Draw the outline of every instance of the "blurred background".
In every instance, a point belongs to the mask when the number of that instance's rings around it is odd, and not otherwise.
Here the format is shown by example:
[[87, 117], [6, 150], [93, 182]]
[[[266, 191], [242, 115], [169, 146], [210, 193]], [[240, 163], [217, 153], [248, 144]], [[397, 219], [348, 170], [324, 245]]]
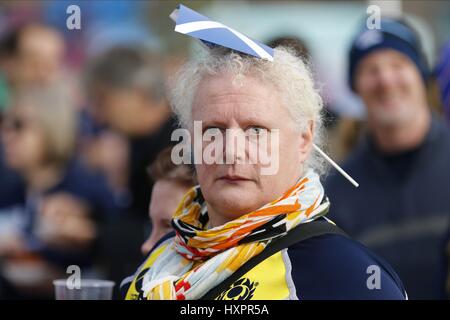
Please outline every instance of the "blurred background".
[[[65, 1], [14, 1], [2, 0], [0, 4], [0, 148], [0, 299], [53, 299], [52, 279], [67, 277], [66, 267], [73, 264], [81, 267], [83, 277], [111, 279], [118, 285], [122, 279], [134, 272], [144, 258], [140, 248], [152, 230], [148, 209], [154, 181], [147, 172], [159, 153], [171, 146], [170, 136], [177, 124], [170, 114], [167, 100], [166, 87], [178, 67], [200, 48], [193, 40], [173, 31], [175, 25], [168, 16], [178, 3], [182, 3], [253, 38], [268, 44], [282, 37], [297, 39], [308, 57], [325, 101], [330, 155], [339, 162], [344, 161], [353, 150], [364, 130], [366, 115], [364, 104], [348, 87], [348, 55], [351, 41], [366, 18], [368, 5], [379, 5], [382, 15], [407, 17], [420, 36], [428, 64], [433, 69], [439, 62], [441, 49], [450, 38], [450, 1], [419, 0], [363, 1], [108, 1]], [[441, 88], [432, 79], [427, 89], [433, 111], [442, 119], [446, 109]], [[442, 249], [441, 290], [424, 298], [445, 297], [446, 248]], [[71, 4], [80, 8], [80, 28], [69, 29], [67, 23], [72, 11], [66, 12]]]

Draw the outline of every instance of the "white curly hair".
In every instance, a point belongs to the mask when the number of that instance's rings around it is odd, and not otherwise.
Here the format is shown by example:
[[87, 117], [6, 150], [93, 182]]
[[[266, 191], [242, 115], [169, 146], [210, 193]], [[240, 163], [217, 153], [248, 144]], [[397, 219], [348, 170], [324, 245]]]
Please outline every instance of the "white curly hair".
[[[197, 55], [198, 58], [187, 62], [175, 75], [170, 92], [170, 101], [172, 109], [182, 127], [189, 129], [194, 125], [191, 117], [193, 101], [199, 84], [204, 76], [211, 75], [231, 74], [235, 76], [236, 81], [246, 75], [255, 77], [276, 87], [283, 100], [283, 105], [288, 108], [299, 130], [303, 132], [311, 120], [314, 126], [313, 141], [318, 147], [323, 147], [324, 140], [323, 117], [322, 113], [323, 103], [319, 90], [315, 85], [310, 67], [288, 47], [281, 46], [274, 48], [274, 60], [270, 61], [239, 53], [221, 47], [205, 50], [203, 55]], [[320, 174], [324, 174], [327, 169], [327, 165], [323, 158], [312, 150], [305, 164], [305, 169], [311, 168]]]

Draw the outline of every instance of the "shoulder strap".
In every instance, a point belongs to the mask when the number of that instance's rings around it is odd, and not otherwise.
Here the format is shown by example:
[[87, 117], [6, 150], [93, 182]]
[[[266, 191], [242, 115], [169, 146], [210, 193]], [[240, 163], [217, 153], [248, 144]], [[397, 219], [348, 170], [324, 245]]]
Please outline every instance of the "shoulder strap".
[[213, 300], [236, 281], [257, 265], [274, 254], [299, 242], [315, 237], [327, 234], [336, 234], [348, 237], [341, 229], [334, 224], [329, 222], [324, 219], [320, 219], [307, 223], [301, 224], [293, 229], [284, 236], [275, 240], [270, 244], [258, 255], [252, 258], [243, 265], [235, 272], [221, 283], [206, 293], [200, 300]]

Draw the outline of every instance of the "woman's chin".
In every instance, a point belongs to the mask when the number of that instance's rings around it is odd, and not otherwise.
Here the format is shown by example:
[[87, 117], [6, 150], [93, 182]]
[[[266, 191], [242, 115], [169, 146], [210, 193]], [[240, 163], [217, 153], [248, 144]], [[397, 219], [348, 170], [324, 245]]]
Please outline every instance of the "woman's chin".
[[224, 201], [228, 202], [245, 203], [251, 199], [252, 194], [256, 196], [258, 193], [254, 185], [249, 184], [251, 183], [244, 183], [228, 184], [226, 183], [217, 188], [217, 192], [219, 192], [220, 197], [224, 199]]
[[238, 218], [243, 215], [247, 214], [259, 208], [260, 207], [257, 202], [255, 198], [250, 197], [244, 192], [235, 193], [225, 191], [220, 193], [220, 199], [215, 200], [218, 205], [218, 211], [223, 213], [229, 220], [233, 220]]

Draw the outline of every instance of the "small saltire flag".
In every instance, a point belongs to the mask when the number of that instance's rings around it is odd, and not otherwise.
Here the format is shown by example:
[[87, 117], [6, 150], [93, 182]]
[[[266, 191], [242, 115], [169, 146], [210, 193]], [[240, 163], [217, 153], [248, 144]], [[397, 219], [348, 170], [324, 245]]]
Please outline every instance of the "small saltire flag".
[[273, 61], [274, 49], [251, 39], [239, 32], [221, 23], [213, 21], [207, 17], [206, 17], [187, 7], [180, 4], [170, 15], [171, 19], [176, 22], [175, 31], [199, 39], [208, 46], [212, 46], [217, 45], [225, 47], [254, 56], [260, 58]]
[[[274, 49], [253, 40], [233, 29], [218, 22], [213, 21], [206, 17], [187, 7], [180, 4], [170, 15], [170, 18], [176, 22], [175, 31], [184, 34], [191, 36], [200, 40], [204, 44], [208, 46], [220, 46], [225, 47], [263, 59], [273, 61]], [[346, 178], [356, 187], [360, 185], [317, 146], [313, 144], [314, 149], [318, 152]]]

